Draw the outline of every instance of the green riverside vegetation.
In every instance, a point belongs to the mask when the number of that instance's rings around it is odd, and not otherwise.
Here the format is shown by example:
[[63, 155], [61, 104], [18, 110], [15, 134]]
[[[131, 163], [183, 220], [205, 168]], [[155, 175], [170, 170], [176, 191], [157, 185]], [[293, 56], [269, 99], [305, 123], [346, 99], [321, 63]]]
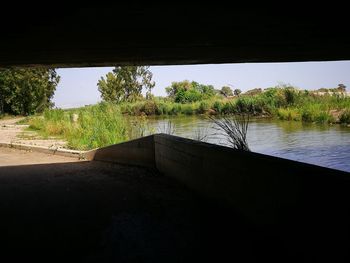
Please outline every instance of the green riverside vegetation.
[[[350, 124], [350, 98], [339, 93], [321, 95], [315, 92], [303, 91], [288, 86], [271, 88], [264, 90], [257, 90], [251, 93], [227, 97], [217, 94], [199, 101], [182, 103], [176, 102], [171, 97], [163, 98], [155, 97], [148, 99], [143, 99], [133, 102], [109, 103], [101, 103], [76, 109], [66, 110], [57, 109], [47, 110], [41, 115], [29, 119], [30, 128], [37, 131], [44, 137], [56, 136], [68, 140], [68, 147], [83, 150], [91, 149], [117, 143], [140, 136], [145, 135], [143, 124], [146, 116], [161, 115], [191, 115], [195, 114], [218, 115], [225, 115], [243, 113], [258, 117], [267, 117], [290, 121], [314, 122], [323, 124], [334, 123]], [[138, 116], [137, 120], [133, 125], [124, 116]]]
[[344, 94], [336, 93], [325, 94], [321, 95], [316, 92], [304, 91], [296, 89], [292, 87], [276, 87], [252, 94], [244, 94], [228, 98], [217, 95], [200, 101], [184, 103], [177, 103], [173, 100], [169, 98], [154, 98], [151, 100], [142, 100], [131, 103], [121, 103], [120, 107], [122, 114], [135, 115], [145, 115], [149, 116], [154, 115], [174, 115], [183, 114], [187, 115], [198, 114], [219, 114], [223, 115], [230, 114], [244, 113], [259, 117], [273, 117], [278, 119], [321, 123], [349, 123], [350, 101], [350, 97], [345, 96]]
[[35, 130], [42, 136], [47, 138], [53, 136], [67, 140], [69, 148], [81, 150], [86, 150], [122, 142], [128, 140], [128, 135], [127, 126], [123, 117], [120, 113], [119, 106], [105, 103], [101, 103], [96, 105], [77, 109], [69, 110], [53, 109], [55, 110], [46, 110], [41, 116], [37, 116], [29, 119], [30, 129]]
[[[117, 143], [152, 133], [147, 127], [147, 116], [194, 115], [226, 116], [240, 114], [256, 117], [272, 118], [289, 121], [298, 121], [325, 124], [341, 123], [350, 126], [350, 97], [344, 84], [340, 84], [335, 88], [322, 88], [316, 91], [300, 90], [290, 85], [284, 84], [263, 90], [258, 88], [243, 92], [239, 89], [232, 90], [228, 85], [215, 90], [214, 86], [186, 80], [178, 82], [172, 82], [170, 86], [165, 88], [167, 97], [155, 97], [152, 93], [155, 83], [152, 79], [153, 75], [148, 66], [118, 66], [97, 82], [97, 87], [104, 102], [94, 105], [71, 110], [51, 109], [53, 105], [51, 100], [60, 78], [54, 69], [39, 68], [15, 69], [0, 69], [0, 118], [9, 115], [20, 115], [29, 116], [26, 121], [30, 124], [30, 129], [35, 130], [43, 137], [57, 137], [67, 140], [69, 148], [84, 150], [95, 148]], [[123, 116], [133, 116], [127, 118]]]

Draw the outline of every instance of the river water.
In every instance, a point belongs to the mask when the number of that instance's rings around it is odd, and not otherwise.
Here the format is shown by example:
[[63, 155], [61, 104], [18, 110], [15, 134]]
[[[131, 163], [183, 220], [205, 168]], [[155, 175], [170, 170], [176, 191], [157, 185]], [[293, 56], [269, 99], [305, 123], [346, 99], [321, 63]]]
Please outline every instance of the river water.
[[[331, 168], [350, 172], [350, 127], [346, 127], [338, 125], [321, 125], [296, 122], [280, 121], [264, 119], [250, 120], [247, 139], [250, 149], [255, 152], [318, 165]], [[152, 118], [148, 119], [147, 129], [153, 132], [167, 132], [169, 129], [169, 119], [171, 123], [173, 134], [184, 137], [194, 139], [205, 136], [204, 141], [216, 144], [227, 145], [227, 141], [222, 135], [217, 135], [217, 131], [213, 127], [213, 123], [206, 118], [198, 116], [180, 116], [182, 117], [156, 118]]]

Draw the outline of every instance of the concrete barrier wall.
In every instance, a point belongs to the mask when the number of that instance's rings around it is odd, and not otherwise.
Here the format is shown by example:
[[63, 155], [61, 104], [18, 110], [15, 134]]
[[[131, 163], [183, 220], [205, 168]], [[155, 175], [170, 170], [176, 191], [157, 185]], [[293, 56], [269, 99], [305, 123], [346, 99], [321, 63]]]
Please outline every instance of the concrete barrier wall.
[[151, 168], [156, 168], [155, 164], [154, 135], [145, 137], [118, 144], [113, 145], [106, 147], [90, 151], [85, 154], [86, 158], [89, 160], [103, 161], [107, 162], [111, 162], [130, 165], [134, 165], [146, 167]]
[[240, 214], [256, 224], [273, 225], [279, 224], [294, 225], [304, 222], [306, 218], [315, 226], [315, 222], [322, 224], [327, 224], [331, 222], [339, 226], [348, 224], [343, 220], [349, 220], [350, 186], [350, 177], [348, 173], [255, 153], [238, 151], [227, 147], [204, 143], [165, 134], [159, 134], [91, 151], [86, 156], [91, 160], [113, 162], [130, 165], [135, 165], [157, 169], [166, 176], [172, 177], [204, 196], [230, 205]]
[[[278, 245], [288, 249], [293, 256], [297, 250], [299, 255], [317, 255], [327, 252], [332, 257], [347, 258], [350, 241], [350, 174], [348, 173], [255, 153], [238, 151], [230, 148], [198, 142], [174, 136], [158, 134], [136, 140], [104, 148], [90, 152], [90, 159], [142, 166], [157, 169], [166, 176], [172, 177], [183, 183], [189, 188], [209, 199], [220, 201], [216, 204], [228, 205], [228, 212], [233, 214], [248, 227], [246, 238], [250, 238], [250, 231], [257, 233], [253, 235], [257, 246], [267, 240], [275, 240], [272, 244], [271, 251], [279, 249]], [[296, 258], [290, 262], [300, 261]]]
[[256, 223], [263, 224], [274, 224], [279, 221], [287, 221], [296, 216], [307, 215], [314, 217], [322, 216], [322, 222], [330, 216], [324, 216], [325, 211], [336, 217], [348, 216], [349, 188], [349, 180], [350, 176], [348, 173], [269, 156], [248, 152], [239, 151], [225, 147], [204, 143], [168, 135], [155, 135], [154, 139], [155, 145], [155, 159], [157, 169], [164, 174], [175, 178], [200, 193], [210, 198], [223, 201], [233, 206], [237, 211]]

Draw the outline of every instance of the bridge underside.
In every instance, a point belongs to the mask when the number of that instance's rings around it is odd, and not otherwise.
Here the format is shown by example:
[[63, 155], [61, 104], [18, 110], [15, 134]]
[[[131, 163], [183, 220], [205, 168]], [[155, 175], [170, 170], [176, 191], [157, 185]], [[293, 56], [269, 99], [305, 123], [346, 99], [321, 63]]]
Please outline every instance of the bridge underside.
[[230, 3], [206, 3], [181, 5], [177, 2], [168, 2], [154, 4], [147, 2], [137, 4], [124, 2], [108, 3], [99, 1], [92, 4], [88, 3], [80, 4], [59, 2], [56, 6], [37, 4], [30, 2], [18, 4], [14, 2], [3, 7], [0, 22], [2, 26], [0, 38], [0, 67], [15, 66], [45, 65], [62, 67], [83, 66], [109, 66], [117, 64], [140, 64], [153, 65], [207, 63], [267, 62], [350, 60], [350, 39], [347, 8], [340, 6], [320, 5], [309, 8], [297, 6], [270, 7], [266, 6], [252, 5], [248, 7], [234, 6]]

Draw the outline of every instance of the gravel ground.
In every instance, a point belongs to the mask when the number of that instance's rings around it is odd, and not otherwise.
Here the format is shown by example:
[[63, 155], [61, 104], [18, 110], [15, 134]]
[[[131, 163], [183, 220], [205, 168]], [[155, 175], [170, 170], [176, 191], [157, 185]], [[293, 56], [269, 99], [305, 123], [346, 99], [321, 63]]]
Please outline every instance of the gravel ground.
[[18, 118], [4, 119], [0, 119], [0, 142], [5, 143], [15, 143], [27, 145], [37, 146], [41, 146], [54, 149], [66, 148], [66, 142], [55, 138], [44, 139], [39, 137], [37, 133], [33, 131], [28, 131], [24, 130], [29, 126], [27, 125], [20, 125], [15, 123], [25, 118], [20, 117]]

